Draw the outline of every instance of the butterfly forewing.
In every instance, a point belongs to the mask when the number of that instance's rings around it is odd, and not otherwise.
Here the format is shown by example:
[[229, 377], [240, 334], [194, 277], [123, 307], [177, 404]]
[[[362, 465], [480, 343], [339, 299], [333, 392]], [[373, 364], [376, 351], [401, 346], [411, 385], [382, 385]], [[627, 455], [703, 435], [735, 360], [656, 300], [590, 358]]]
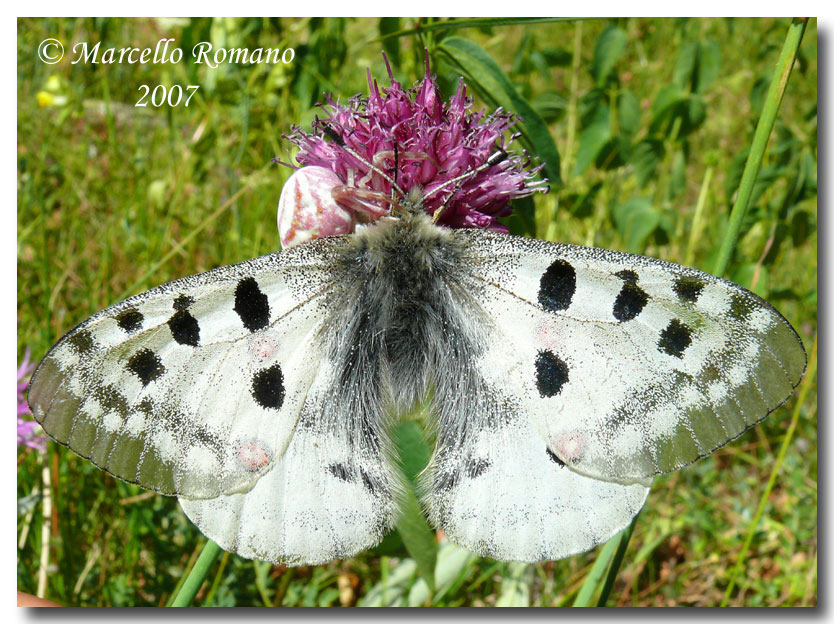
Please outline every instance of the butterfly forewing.
[[798, 383], [805, 369], [805, 354], [800, 340], [785, 319], [764, 300], [732, 283], [686, 267], [623, 253], [478, 232], [469, 235], [476, 257], [489, 254], [493, 261], [473, 269], [475, 279], [485, 284], [483, 305], [494, 320], [498, 332], [478, 366], [489, 384], [507, 383], [546, 440], [550, 450], [575, 471], [594, 477], [626, 483], [679, 468], [732, 440], [784, 402]]
[[324, 316], [320, 300], [330, 279], [317, 263], [327, 255], [303, 251], [272, 255], [175, 281], [128, 299], [93, 316], [66, 335], [47, 355], [34, 375], [28, 398], [35, 418], [51, 436], [114, 475], [163, 493], [199, 498], [249, 489], [271, 465], [250, 466], [240, 459], [239, 447], [256, 440], [273, 459], [285, 450], [322, 354], [316, 341]]

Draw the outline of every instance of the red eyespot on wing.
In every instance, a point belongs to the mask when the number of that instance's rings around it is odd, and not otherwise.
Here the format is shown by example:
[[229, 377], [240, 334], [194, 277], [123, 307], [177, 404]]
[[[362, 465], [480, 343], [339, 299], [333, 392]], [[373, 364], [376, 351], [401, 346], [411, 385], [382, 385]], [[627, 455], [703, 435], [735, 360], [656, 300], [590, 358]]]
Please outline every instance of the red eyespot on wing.
[[239, 462], [247, 471], [254, 472], [260, 471], [269, 466], [272, 460], [272, 454], [266, 446], [257, 440], [248, 440], [240, 443], [237, 448], [237, 457]]

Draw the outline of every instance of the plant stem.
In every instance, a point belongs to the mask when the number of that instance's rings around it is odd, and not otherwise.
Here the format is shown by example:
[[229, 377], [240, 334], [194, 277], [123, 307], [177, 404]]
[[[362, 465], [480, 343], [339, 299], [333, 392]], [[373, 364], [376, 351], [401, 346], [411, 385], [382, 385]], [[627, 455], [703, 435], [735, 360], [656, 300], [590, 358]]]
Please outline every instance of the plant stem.
[[784, 437], [775, 463], [765, 490], [760, 499], [756, 513], [751, 523], [740, 553], [737, 558], [737, 562], [730, 573], [730, 580], [722, 602], [720, 606], [727, 606], [731, 593], [735, 587], [736, 581], [743, 568], [746, 554], [751, 544], [780, 470], [791, 442], [799, 420], [801, 409], [804, 404], [816, 374], [817, 339], [815, 338], [807, 369], [798, 398], [795, 404], [790, 424]]
[[694, 260], [696, 243], [701, 234], [703, 213], [706, 205], [713, 172], [713, 167], [709, 166], [706, 170], [697, 202], [695, 211], [691, 225], [690, 235], [684, 261], [685, 266], [693, 266]]
[[562, 169], [562, 177], [566, 186], [571, 176], [571, 171], [573, 164], [573, 156], [577, 122], [578, 94], [578, 83], [581, 64], [581, 50], [583, 22], [580, 20], [575, 23], [575, 30], [569, 100], [567, 114], [567, 136], [564, 148], [564, 157]]
[[787, 84], [807, 23], [807, 18], [794, 18], [788, 30], [782, 50], [776, 64], [775, 70], [755, 132], [727, 229], [713, 272], [716, 276], [722, 276], [725, 272], [739, 235], [739, 231], [749, 203], [757, 176], [761, 166], [764, 154]]
[[189, 606], [194, 597], [197, 593], [206, 577], [216, 557], [221, 551], [220, 546], [211, 540], [207, 540], [195, 564], [189, 573], [185, 581], [171, 604], [172, 607], [180, 607]]
[[37, 590], [36, 594], [38, 598], [45, 598], [47, 584], [50, 543], [50, 526], [52, 514], [52, 492], [51, 475], [45, 453], [41, 453], [42, 465], [43, 495], [42, 501], [43, 519], [41, 530], [41, 544], [40, 561]]

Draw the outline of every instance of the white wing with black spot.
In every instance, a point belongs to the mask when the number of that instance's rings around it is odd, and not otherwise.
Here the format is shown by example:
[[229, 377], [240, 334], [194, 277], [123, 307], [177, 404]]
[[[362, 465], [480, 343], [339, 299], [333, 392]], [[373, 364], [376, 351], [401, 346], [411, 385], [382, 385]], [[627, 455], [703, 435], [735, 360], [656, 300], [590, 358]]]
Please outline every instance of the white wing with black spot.
[[735, 438], [783, 403], [803, 376], [806, 360], [802, 343], [788, 322], [764, 300], [732, 283], [686, 267], [629, 254], [480, 232], [471, 236], [473, 253], [491, 259], [472, 268], [474, 279], [482, 284], [482, 304], [493, 320], [496, 334], [476, 366], [488, 386], [508, 387], [551, 451], [571, 469], [588, 476], [626, 484], [674, 470], [710, 453]]
[[391, 528], [396, 514], [395, 500], [401, 479], [382, 442], [384, 432], [359, 431], [351, 427], [343, 409], [329, 402], [336, 381], [329, 361], [324, 360], [316, 373], [288, 448], [249, 492], [199, 500], [180, 500], [184, 511], [203, 533], [224, 548], [246, 557], [290, 565], [315, 565], [337, 558], [348, 558], [378, 543]]
[[450, 540], [478, 554], [498, 559], [530, 562], [560, 559], [588, 550], [606, 541], [628, 524], [644, 504], [651, 484], [650, 479], [624, 484], [590, 478], [571, 470], [552, 452], [531, 418], [515, 398], [515, 389], [497, 390], [508, 386], [506, 381], [500, 386], [484, 385], [470, 403], [469, 417], [478, 422], [467, 427], [440, 430], [435, 454], [422, 480], [422, 498], [432, 523], [443, 529]]
[[28, 398], [35, 418], [52, 437], [116, 476], [165, 494], [177, 495], [200, 529], [225, 547], [243, 554], [292, 564], [314, 563], [351, 555], [377, 543], [392, 523], [396, 477], [381, 447], [372, 438], [380, 433], [379, 414], [366, 415], [364, 429], [345, 415], [350, 406], [334, 404], [330, 356], [322, 339], [328, 320], [325, 300], [334, 283], [332, 256], [345, 241], [333, 238], [169, 283], [126, 300], [91, 317], [63, 337], [42, 361], [33, 378]]

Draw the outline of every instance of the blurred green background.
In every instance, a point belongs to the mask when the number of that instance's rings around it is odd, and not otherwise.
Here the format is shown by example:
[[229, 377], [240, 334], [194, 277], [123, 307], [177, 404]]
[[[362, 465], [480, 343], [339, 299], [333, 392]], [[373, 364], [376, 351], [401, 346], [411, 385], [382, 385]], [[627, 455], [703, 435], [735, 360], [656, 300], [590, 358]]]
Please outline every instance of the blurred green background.
[[[509, 222], [514, 233], [641, 253], [710, 270], [716, 257], [761, 107], [790, 20], [784, 19], [602, 19], [521, 23], [505, 20], [215, 18], [181, 19], [18, 19], [18, 239], [18, 362], [28, 347], [37, 362], [64, 332], [91, 314], [127, 296], [169, 280], [279, 249], [275, 217], [278, 196], [290, 170], [269, 161], [292, 158], [291, 145], [282, 138], [294, 122], [308, 128], [326, 92], [342, 99], [367, 91], [366, 67], [384, 85], [388, 84], [381, 52], [386, 51], [397, 79], [408, 87], [424, 75], [424, 47], [447, 98], [464, 72], [477, 109], [501, 105], [523, 115], [523, 146], [545, 163], [552, 192], [522, 201]], [[697, 464], [656, 480], [607, 604], [612, 605], [718, 605], [721, 601], [795, 408], [800, 410], [798, 427], [729, 601], [729, 605], [816, 605], [817, 547], [816, 380], [800, 406], [794, 398], [746, 435]], [[47, 598], [71, 605], [157, 605], [166, 603], [203, 539], [172, 500], [119, 481], [52, 443], [46, 453], [18, 448], [18, 590], [36, 593], [39, 575], [47, 575]], [[817, 332], [817, 78], [816, 19], [810, 19], [727, 276], [766, 297], [797, 328], [809, 353]], [[380, 549], [328, 565], [292, 569], [223, 556], [198, 596], [197, 605], [344, 605], [425, 602], [412, 561], [394, 535]], [[435, 605], [571, 604], [598, 552], [523, 567], [441, 549]], [[71, 43], [101, 41], [101, 48], [152, 47], [168, 36], [186, 53], [180, 64], [72, 64]], [[221, 47], [294, 49], [291, 64], [194, 65], [188, 51], [199, 40]], [[188, 106], [136, 107], [142, 85], [200, 85]], [[35, 53], [41, 41], [51, 36], [63, 42], [67, 55], [55, 65], [42, 64]], [[42, 473], [48, 471], [53, 485], [52, 513], [43, 519]], [[491, 62], [474, 65], [467, 61], [481, 54]]]

